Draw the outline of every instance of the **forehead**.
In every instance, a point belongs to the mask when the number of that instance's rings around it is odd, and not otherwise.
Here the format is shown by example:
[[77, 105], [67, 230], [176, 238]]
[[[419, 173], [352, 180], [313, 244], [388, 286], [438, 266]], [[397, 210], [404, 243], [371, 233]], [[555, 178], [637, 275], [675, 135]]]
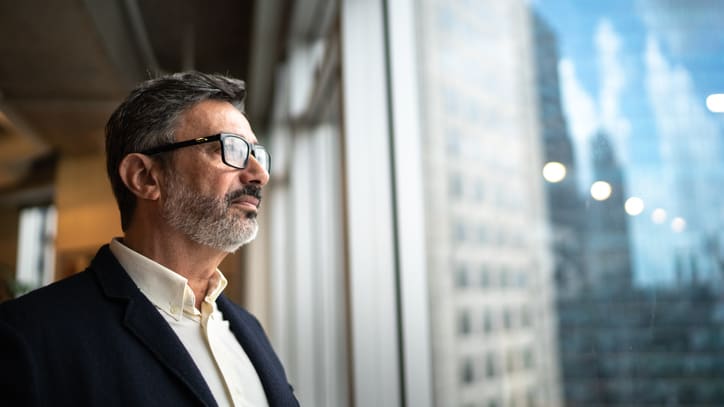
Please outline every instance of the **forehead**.
[[200, 137], [212, 135], [220, 133], [231, 133], [241, 135], [248, 141], [252, 143], [257, 143], [256, 138], [246, 117], [229, 102], [216, 100], [206, 100], [196, 104], [186, 111], [179, 117], [179, 121], [175, 133], [176, 141], [183, 141]]

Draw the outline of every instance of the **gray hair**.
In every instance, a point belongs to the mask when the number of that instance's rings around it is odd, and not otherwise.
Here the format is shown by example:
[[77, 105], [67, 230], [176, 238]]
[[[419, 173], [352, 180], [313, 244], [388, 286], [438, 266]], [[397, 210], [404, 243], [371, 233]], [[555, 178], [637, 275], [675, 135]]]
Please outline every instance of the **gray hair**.
[[244, 113], [245, 83], [240, 80], [221, 75], [196, 72], [185, 72], [162, 76], [140, 83], [110, 116], [105, 128], [107, 168], [109, 179], [120, 211], [122, 228], [125, 232], [131, 221], [136, 205], [136, 197], [124, 184], [119, 174], [119, 165], [126, 155], [139, 152], [175, 141], [175, 132], [179, 117], [199, 102], [207, 100], [221, 100], [229, 102], [241, 112]]

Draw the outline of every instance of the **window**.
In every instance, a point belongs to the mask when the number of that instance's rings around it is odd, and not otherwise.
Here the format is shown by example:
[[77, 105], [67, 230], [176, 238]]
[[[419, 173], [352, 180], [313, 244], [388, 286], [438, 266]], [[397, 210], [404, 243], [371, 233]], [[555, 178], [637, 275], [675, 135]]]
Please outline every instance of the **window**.
[[456, 174], [451, 174], [449, 184], [450, 191], [450, 195], [458, 199], [464, 198], [464, 194], [463, 185], [464, 185], [460, 176]]
[[485, 363], [485, 367], [486, 377], [489, 378], [494, 378], [497, 374], [497, 369], [496, 364], [495, 357], [493, 354], [489, 354], [486, 356]]
[[485, 310], [483, 314], [483, 329], [484, 333], [489, 334], [493, 331], [493, 317], [492, 313], [489, 309], [485, 309]]
[[[671, 402], [722, 405], [724, 393], [713, 390], [724, 376], [712, 373], [713, 345], [721, 339], [722, 306], [717, 294], [724, 285], [724, 218], [721, 189], [712, 186], [724, 185], [724, 116], [706, 103], [709, 94], [724, 93], [724, 29], [720, 23], [724, 4], [710, 1], [679, 2], [614, 0], [605, 3], [558, 0], [488, 2], [424, 0], [417, 7], [421, 119], [426, 139], [424, 145], [427, 218], [448, 219], [454, 226], [451, 240], [428, 226], [427, 241], [430, 282], [445, 271], [445, 258], [465, 259], [470, 264], [487, 264], [497, 284], [491, 285], [486, 269], [480, 269], [480, 289], [462, 298], [453, 286], [429, 285], [432, 331], [449, 325], [440, 309], [474, 303], [482, 310], [482, 332], [493, 330], [487, 308], [500, 307], [501, 328], [494, 338], [509, 344], [537, 343], [507, 354], [484, 334], [480, 343], [500, 356], [502, 370], [547, 390], [518, 397], [518, 405], [664, 405]], [[458, 346], [433, 334], [437, 405], [458, 401], [459, 389], [445, 387], [446, 353]], [[464, 206], [462, 194], [441, 195], [438, 173], [455, 175], [455, 191], [466, 191]], [[487, 403], [486, 393], [504, 390], [498, 381], [477, 381], [479, 404]], [[455, 160], [429, 161], [439, 146], [454, 145]], [[489, 354], [485, 359], [486, 378], [500, 374]], [[520, 370], [511, 355], [520, 357]], [[600, 372], [593, 380], [586, 372]]]
[[[305, 198], [316, 172], [305, 151], [290, 154], [305, 162], [307, 172], [290, 171], [286, 179], [294, 200], [279, 210], [303, 226], [324, 217], [324, 201], [335, 205], [337, 247], [314, 252], [315, 262], [333, 252], [342, 278], [325, 266], [321, 283], [350, 298], [330, 297], [349, 318], [348, 331], [352, 337], [335, 342], [341, 351], [350, 343], [350, 391], [356, 404], [463, 405], [508, 406], [513, 399], [518, 406], [723, 404], [724, 363], [714, 357], [724, 343], [724, 304], [718, 294], [724, 286], [724, 217], [721, 208], [724, 173], [724, 119], [712, 94], [724, 91], [723, 4], [713, 1], [633, 1], [517, 0], [479, 2], [467, 0], [402, 0], [391, 2], [340, 2], [341, 57], [338, 65], [307, 72], [309, 81], [341, 67], [338, 105], [340, 139], [326, 168], [339, 168], [340, 179], [323, 178], [324, 199]], [[310, 279], [285, 279], [295, 262], [275, 266], [281, 306], [315, 292]], [[309, 237], [278, 229], [274, 238], [303, 255]], [[307, 126], [310, 116], [280, 115], [280, 126]], [[306, 98], [281, 92], [274, 102], [280, 106]], [[277, 334], [294, 342], [296, 325], [289, 321]], [[289, 149], [305, 149], [305, 129], [299, 129]], [[276, 89], [297, 89], [300, 75], [294, 74]], [[316, 323], [330, 334], [344, 332], [343, 324]], [[314, 218], [305, 222], [295, 204], [306, 205]], [[310, 380], [304, 387], [311, 393], [329, 384]], [[292, 377], [305, 377], [296, 359]], [[294, 289], [287, 296], [282, 283], [288, 280]], [[327, 379], [345, 368], [341, 365], [327, 372]], [[308, 354], [291, 347], [292, 358]], [[384, 403], [376, 399], [386, 385]], [[480, 323], [482, 335], [471, 335]]]
[[463, 359], [461, 370], [461, 375], [462, 383], [466, 385], [472, 383], [475, 379], [473, 361], [469, 358]]
[[500, 287], [504, 289], [509, 287], [510, 273], [510, 272], [506, 266], [502, 266], [500, 270], [500, 280], [499, 278], [500, 283]]
[[521, 312], [521, 323], [522, 327], [526, 328], [530, 328], [532, 324], [532, 319], [531, 312], [528, 306], [527, 305], [522, 307]]
[[454, 234], [454, 238], [456, 242], [461, 243], [465, 241], [466, 239], [466, 227], [465, 223], [461, 220], [458, 220], [453, 226]]
[[455, 272], [455, 278], [456, 286], [460, 288], [464, 288], [469, 286], [470, 284], [468, 271], [465, 265], [460, 264], [456, 267]]
[[533, 369], [535, 366], [534, 352], [529, 348], [526, 348], [523, 353], [523, 363], [525, 368], [528, 369]]
[[21, 290], [26, 291], [40, 287], [54, 280], [55, 258], [54, 241], [57, 227], [55, 206], [42, 206], [40, 207], [29, 207], [21, 210], [20, 214], [17, 265], [16, 278]]
[[[319, 15], [314, 19], [315, 33], [289, 46], [290, 52], [277, 68], [273, 108], [269, 115], [275, 119], [267, 129], [255, 129], [259, 138], [263, 137], [273, 157], [271, 179], [265, 190], [266, 210], [259, 215], [263, 226], [259, 238], [251, 248], [253, 255], [265, 256], [264, 268], [272, 291], [269, 300], [271, 326], [265, 327], [302, 405], [329, 406], [347, 405], [350, 399], [349, 352], [347, 337], [348, 304], [345, 268], [345, 243], [349, 236], [344, 233], [342, 140], [340, 78], [336, 74], [339, 63], [339, 33], [329, 19], [336, 20], [336, 4], [330, 3], [318, 8]], [[304, 111], [304, 123], [295, 122]]]
[[503, 310], [503, 319], [502, 317], [503, 322], [503, 326], [505, 330], [509, 330], [513, 329], [513, 316], [511, 310], [507, 308]]
[[470, 310], [462, 310], [459, 314], [459, 328], [458, 330], [461, 335], [469, 335], [472, 331], [472, 318]]
[[480, 286], [483, 288], [487, 288], [489, 287], [491, 283], [490, 278], [490, 273], [489, 269], [486, 265], [482, 265], [480, 268]]

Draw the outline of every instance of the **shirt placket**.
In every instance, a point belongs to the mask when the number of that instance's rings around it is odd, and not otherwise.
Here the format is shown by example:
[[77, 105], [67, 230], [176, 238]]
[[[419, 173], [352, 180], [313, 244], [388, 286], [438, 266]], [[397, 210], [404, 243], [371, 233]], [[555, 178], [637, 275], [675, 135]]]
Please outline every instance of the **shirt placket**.
[[234, 378], [228, 376], [233, 374], [233, 367], [227, 366], [228, 360], [224, 357], [224, 353], [220, 337], [221, 333], [220, 330], [225, 328], [223, 321], [219, 320], [212, 302], [208, 296], [201, 306], [201, 316], [202, 324], [206, 338], [214, 360], [218, 366], [228, 394], [234, 406], [245, 406], [243, 399], [242, 390], [239, 385], [239, 380], [234, 380]]

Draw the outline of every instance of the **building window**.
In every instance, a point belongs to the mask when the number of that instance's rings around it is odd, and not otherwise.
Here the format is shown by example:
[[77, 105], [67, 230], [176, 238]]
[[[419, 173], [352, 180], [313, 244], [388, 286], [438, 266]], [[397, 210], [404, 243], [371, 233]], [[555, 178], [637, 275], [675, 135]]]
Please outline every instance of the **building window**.
[[459, 333], [462, 335], [469, 335], [472, 331], [472, 320], [471, 311], [466, 309], [461, 311], [459, 315]]
[[465, 288], [470, 285], [469, 276], [467, 267], [461, 264], [456, 267], [455, 272], [455, 280], [457, 288]]
[[486, 377], [489, 378], [493, 378], [497, 375], [497, 371], [495, 357], [494, 355], [490, 353], [486, 355], [485, 364], [485, 369]]
[[450, 174], [449, 181], [450, 195], [458, 200], [463, 198], [464, 196], [463, 182], [460, 174], [454, 173]]
[[513, 317], [512, 313], [510, 309], [507, 308], [503, 310], [503, 326], [505, 330], [512, 330], [513, 328]]
[[493, 329], [493, 314], [489, 309], [485, 309], [483, 316], [483, 327], [484, 333], [488, 334], [492, 333]]
[[509, 282], [510, 272], [509, 270], [506, 266], [502, 266], [500, 270], [500, 279], [499, 277], [500, 283], [500, 287], [503, 288], [508, 288], [509, 286]]
[[513, 373], [515, 370], [515, 353], [512, 349], [508, 349], [506, 352], [506, 372], [509, 373]]
[[463, 384], [470, 384], [475, 381], [474, 366], [472, 359], [468, 358], [465, 358], [462, 363], [461, 372], [461, 380]]
[[459, 243], [461, 243], [465, 242], [466, 238], [466, 226], [464, 222], [462, 221], [456, 221], [453, 226], [454, 240]]
[[530, 328], [532, 325], [532, 318], [530, 308], [526, 305], [524, 305], [521, 310], [521, 323], [522, 327], [526, 328]]
[[480, 268], [480, 285], [482, 288], [486, 288], [490, 287], [490, 272], [488, 266], [484, 265], [483, 264]]
[[533, 369], [535, 366], [535, 357], [533, 352], [530, 348], [526, 348], [524, 351], [523, 355], [524, 359], [523, 360], [525, 368], [529, 370]]

